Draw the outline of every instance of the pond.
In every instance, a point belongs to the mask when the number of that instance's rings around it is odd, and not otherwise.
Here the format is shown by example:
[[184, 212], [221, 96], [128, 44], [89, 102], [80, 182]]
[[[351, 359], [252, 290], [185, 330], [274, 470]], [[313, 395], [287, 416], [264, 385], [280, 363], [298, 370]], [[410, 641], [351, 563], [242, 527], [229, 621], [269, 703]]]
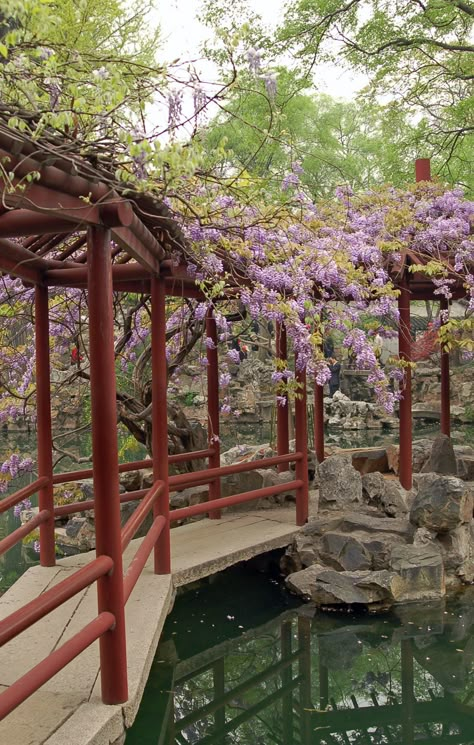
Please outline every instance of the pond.
[[220, 745], [407, 745], [411, 743], [472, 745], [474, 741], [474, 587], [446, 605], [402, 605], [389, 614], [377, 616], [314, 612], [310, 606], [298, 605], [275, 578], [265, 577], [240, 566], [214, 577], [212, 582], [179, 596], [167, 620], [135, 723], [127, 734], [125, 745], [215, 744]]

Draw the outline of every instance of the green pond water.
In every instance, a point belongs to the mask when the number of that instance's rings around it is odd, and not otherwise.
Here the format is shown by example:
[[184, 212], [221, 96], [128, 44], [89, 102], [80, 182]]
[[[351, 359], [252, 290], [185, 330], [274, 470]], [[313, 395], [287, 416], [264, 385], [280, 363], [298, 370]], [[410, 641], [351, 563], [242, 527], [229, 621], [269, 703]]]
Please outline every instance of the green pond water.
[[212, 582], [179, 596], [167, 620], [135, 723], [126, 736], [126, 745], [216, 744], [221, 745], [396, 745], [450, 743], [470, 745], [474, 742], [474, 587], [445, 605], [408, 605], [379, 616], [313, 612], [309, 606], [297, 604], [278, 580], [238, 566], [215, 577]]

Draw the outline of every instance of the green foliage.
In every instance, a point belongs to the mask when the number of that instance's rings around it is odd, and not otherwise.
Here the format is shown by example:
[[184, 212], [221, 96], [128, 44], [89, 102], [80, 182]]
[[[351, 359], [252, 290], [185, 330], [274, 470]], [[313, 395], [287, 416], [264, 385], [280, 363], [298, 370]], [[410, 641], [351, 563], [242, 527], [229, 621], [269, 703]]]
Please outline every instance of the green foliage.
[[398, 114], [403, 111], [411, 116], [416, 115], [419, 121], [413, 143], [419, 147], [419, 157], [430, 156], [434, 158], [436, 171], [444, 179], [473, 188], [472, 157], [472, 134], [474, 130], [473, 106], [474, 50], [472, 39], [474, 5], [471, 1], [443, 0], [428, 0], [424, 3], [399, 0], [371, 0], [365, 4], [340, 0], [295, 0], [289, 3], [285, 21], [279, 32], [281, 48], [296, 54], [299, 61], [307, 70], [320, 62], [335, 62], [366, 73], [370, 81], [367, 91], [370, 100], [388, 100], [387, 109]]

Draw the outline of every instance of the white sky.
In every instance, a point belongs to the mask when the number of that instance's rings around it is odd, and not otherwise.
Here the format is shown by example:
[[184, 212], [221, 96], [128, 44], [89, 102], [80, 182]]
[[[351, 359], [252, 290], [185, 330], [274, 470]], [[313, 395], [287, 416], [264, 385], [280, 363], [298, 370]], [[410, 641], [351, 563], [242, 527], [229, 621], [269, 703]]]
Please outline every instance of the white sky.
[[[156, 9], [156, 17], [161, 27], [164, 46], [163, 52], [166, 59], [171, 60], [178, 58], [183, 59], [196, 59], [200, 57], [200, 47], [206, 38], [211, 36], [211, 32], [198, 21], [197, 17], [201, 4], [200, 0], [154, 0]], [[333, 65], [324, 65], [317, 68], [315, 79], [315, 86], [318, 92], [327, 93], [337, 98], [350, 99], [365, 84], [366, 78]], [[249, 4], [253, 10], [261, 15], [264, 23], [270, 26], [275, 25], [281, 18], [285, 4], [284, 0], [250, 0]], [[215, 80], [216, 74], [208, 63], [201, 61], [196, 65], [206, 76], [210, 74]]]

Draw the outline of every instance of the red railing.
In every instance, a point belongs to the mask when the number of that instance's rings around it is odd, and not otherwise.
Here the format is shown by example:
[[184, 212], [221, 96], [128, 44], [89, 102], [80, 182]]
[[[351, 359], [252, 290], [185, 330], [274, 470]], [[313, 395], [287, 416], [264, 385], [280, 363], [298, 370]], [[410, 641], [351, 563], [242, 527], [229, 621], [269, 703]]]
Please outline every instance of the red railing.
[[[162, 515], [155, 516], [151, 526], [130, 562], [123, 578], [124, 604], [128, 600], [151, 554], [164, 530], [169, 529], [169, 523], [206, 513], [218, 514], [224, 508], [290, 491], [302, 494], [304, 480], [298, 477], [305, 459], [303, 452], [298, 452], [206, 469], [196, 472], [172, 475], [169, 479], [169, 488], [174, 491], [201, 484], [216, 484], [223, 477], [258, 469], [294, 463], [297, 471], [296, 478], [286, 483], [218, 498], [172, 511], [168, 520]], [[101, 555], [0, 622], [0, 646], [10, 641], [80, 592], [113, 571], [113, 561], [109, 556]], [[116, 623], [113, 613], [102, 612], [75, 636], [20, 678], [0, 695], [0, 720], [8, 714]], [[166, 484], [158, 478], [151, 487], [120, 495], [120, 503], [141, 500], [139, 504], [121, 530], [121, 547], [124, 552], [163, 493]], [[43, 510], [0, 542], [0, 554], [6, 551], [51, 517], [50, 510]], [[49, 485], [48, 477], [41, 477], [0, 502], [0, 514]], [[54, 518], [93, 509], [95, 505], [92, 499], [54, 507]], [[211, 457], [215, 452], [214, 447], [204, 450], [169, 457], [169, 464]], [[64, 483], [92, 476], [92, 468], [81, 471], [58, 474], [53, 477], [54, 484]], [[149, 458], [120, 466], [120, 473], [148, 467], [153, 463]]]

